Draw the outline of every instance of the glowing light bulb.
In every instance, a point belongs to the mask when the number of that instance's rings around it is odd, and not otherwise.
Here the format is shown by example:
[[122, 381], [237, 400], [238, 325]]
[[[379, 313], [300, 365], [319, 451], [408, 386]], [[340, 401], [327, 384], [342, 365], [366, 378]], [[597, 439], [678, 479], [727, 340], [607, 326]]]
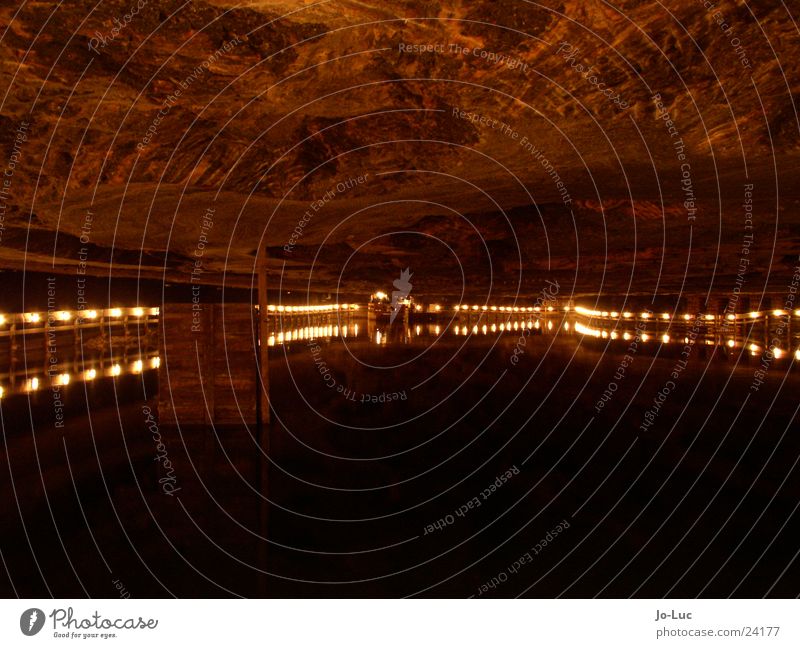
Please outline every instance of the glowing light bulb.
[[110, 316], [115, 318], [123, 316], [122, 315], [122, 310], [119, 308], [114, 308], [109, 311]]
[[111, 368], [110, 372], [112, 376], [119, 376], [121, 373], [121, 366], [118, 364], [114, 364]]
[[132, 311], [133, 316], [139, 318], [144, 316], [144, 309], [140, 307], [135, 307]]

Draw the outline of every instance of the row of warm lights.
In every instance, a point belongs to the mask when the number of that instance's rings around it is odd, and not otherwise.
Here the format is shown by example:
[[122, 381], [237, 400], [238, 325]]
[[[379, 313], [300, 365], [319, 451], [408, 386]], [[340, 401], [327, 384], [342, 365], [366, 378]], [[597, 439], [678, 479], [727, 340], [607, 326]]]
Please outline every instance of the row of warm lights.
[[[68, 386], [73, 379], [73, 375], [65, 372], [52, 376], [51, 383], [54, 386]], [[96, 368], [91, 368], [75, 374], [76, 379], [86, 381], [92, 381], [96, 379], [99, 374]], [[27, 392], [36, 392], [41, 386], [41, 379], [37, 377], [32, 377], [26, 381], [24, 390]], [[123, 368], [120, 364], [116, 363], [104, 369], [104, 375], [110, 377], [120, 376], [123, 372]], [[145, 368], [145, 360], [138, 359], [129, 365], [129, 372], [136, 374], [141, 373]], [[157, 369], [160, 365], [160, 357], [153, 357], [148, 360], [147, 363], [151, 369]], [[4, 395], [5, 389], [0, 386], [0, 399]]]
[[[316, 326], [299, 328], [294, 330], [280, 332], [269, 336], [267, 340], [267, 345], [272, 346], [298, 340], [313, 339], [320, 337], [338, 337], [340, 332], [339, 326], [329, 325], [327, 326]], [[342, 337], [348, 337], [349, 331], [348, 326], [344, 325], [341, 329]], [[353, 335], [358, 336], [358, 326], [357, 324], [353, 326]]]
[[[21, 317], [24, 322], [30, 324], [36, 324], [42, 322], [44, 318], [53, 321], [69, 322], [74, 319], [89, 320], [97, 319], [100, 313], [96, 310], [84, 310], [74, 311], [63, 310], [55, 312], [50, 316], [36, 312], [22, 313]], [[159, 308], [149, 308], [136, 307], [128, 309], [114, 308], [103, 311], [108, 316], [114, 318], [121, 318], [125, 313], [136, 318], [141, 318], [147, 315], [157, 316], [160, 312]], [[4, 325], [11, 319], [15, 319], [15, 316], [7, 315], [0, 315], [0, 325]]]
[[[575, 330], [579, 333], [593, 337], [599, 338], [616, 340], [619, 336], [616, 331], [609, 331], [588, 327], [579, 323], [575, 323]], [[783, 358], [786, 352], [778, 347], [772, 349], [774, 358], [779, 359]], [[757, 344], [751, 343], [748, 348], [752, 355], [756, 355], [760, 353], [762, 349]], [[669, 343], [672, 339], [667, 333], [660, 336], [662, 343]], [[624, 332], [621, 338], [627, 341], [633, 338], [629, 332]], [[737, 342], [733, 339], [729, 339], [726, 344], [730, 348], [734, 348]], [[639, 336], [643, 342], [647, 342], [651, 338], [647, 334], [643, 333]], [[795, 359], [800, 361], [800, 349], [795, 350]], [[684, 336], [683, 341], [687, 345], [689, 342], [689, 338]], [[713, 341], [707, 339], [706, 344], [713, 345]]]
[[346, 304], [322, 305], [293, 306], [273, 305], [267, 305], [268, 312], [291, 313], [312, 313], [329, 312], [353, 310], [358, 310], [359, 306], [356, 304]]
[[[601, 317], [606, 318], [610, 317], [616, 319], [621, 318], [629, 319], [634, 317], [635, 313], [629, 311], [625, 311], [621, 313], [616, 311], [604, 311], [589, 309], [582, 307], [575, 307], [575, 312], [581, 315], [589, 317]], [[639, 314], [641, 319], [649, 319], [656, 316], [654, 314], [647, 312], [643, 312]], [[664, 320], [670, 320], [671, 318], [670, 313], [662, 313], [659, 317]], [[684, 318], [688, 320], [692, 317], [688, 315], [684, 315]]]
[[[480, 332], [484, 334], [500, 332], [516, 331], [528, 329], [540, 329], [542, 324], [537, 320], [535, 321], [519, 321], [488, 325], [484, 324], [479, 329], [478, 325], [473, 325], [471, 330], [472, 334], [476, 334]], [[453, 328], [453, 334], [457, 334], [467, 335], [470, 330], [467, 326], [460, 327], [456, 324]], [[545, 327], [549, 330], [553, 330], [553, 321], [548, 321]], [[568, 331], [568, 323], [564, 326]]]
[[[460, 305], [456, 305], [454, 309], [456, 311], [471, 311], [514, 312], [541, 312], [543, 309], [538, 306], [533, 307], [515, 306], [502, 306], [474, 305], [470, 306], [465, 304]], [[554, 307], [550, 306], [544, 309], [547, 312], [554, 312]], [[568, 306], [563, 310], [569, 311]]]
[[[589, 317], [617, 318], [622, 317], [628, 319], [632, 318], [635, 314], [629, 311], [622, 312], [612, 311], [603, 311], [585, 308], [579, 306], [575, 308], [575, 312], [581, 315]], [[753, 319], [764, 316], [766, 312], [751, 311], [747, 315], [739, 314], [729, 314], [725, 316], [727, 320], [731, 321], [746, 317]], [[659, 318], [663, 320], [671, 320], [672, 316], [666, 312], [659, 315], [647, 312], [643, 312], [638, 315], [643, 319], [649, 319], [653, 317]], [[780, 317], [788, 315], [791, 312], [779, 309], [771, 311], [773, 316]], [[708, 321], [712, 321], [723, 317], [712, 314], [705, 314], [704, 319]], [[684, 314], [680, 317], [687, 321], [691, 320], [694, 316], [690, 314]], [[794, 315], [800, 317], [800, 309], [794, 311]]]

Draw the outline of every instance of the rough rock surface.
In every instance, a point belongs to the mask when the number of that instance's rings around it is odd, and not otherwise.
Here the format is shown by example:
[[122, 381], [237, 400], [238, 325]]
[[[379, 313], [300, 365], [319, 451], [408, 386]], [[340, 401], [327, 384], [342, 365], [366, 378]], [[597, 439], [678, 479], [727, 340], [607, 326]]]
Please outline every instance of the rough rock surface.
[[[711, 10], [698, 0], [605, 2], [601, 0], [395, 1], [145, 2], [134, 16], [135, 0], [6, 3], [0, 10], [0, 165], [8, 180], [0, 252], [1, 267], [72, 271], [84, 257], [91, 273], [113, 272], [189, 282], [195, 259], [201, 258], [204, 282], [250, 284], [255, 251], [264, 245], [270, 254], [272, 284], [358, 293], [389, 285], [403, 267], [411, 267], [419, 294], [509, 295], [536, 292], [545, 278], [557, 278], [569, 292], [658, 292], [686, 290], [727, 294], [734, 288], [745, 235], [753, 234], [744, 290], [786, 292], [800, 245], [796, 172], [800, 130], [798, 114], [800, 32], [789, 4], [720, 2]], [[743, 207], [746, 184], [752, 184], [752, 230]], [[652, 97], [658, 93], [675, 128], [671, 134]], [[16, 136], [21, 123], [28, 123], [24, 143]], [[210, 214], [214, 225], [203, 230], [203, 214]], [[338, 185], [361, 175], [364, 182]]]

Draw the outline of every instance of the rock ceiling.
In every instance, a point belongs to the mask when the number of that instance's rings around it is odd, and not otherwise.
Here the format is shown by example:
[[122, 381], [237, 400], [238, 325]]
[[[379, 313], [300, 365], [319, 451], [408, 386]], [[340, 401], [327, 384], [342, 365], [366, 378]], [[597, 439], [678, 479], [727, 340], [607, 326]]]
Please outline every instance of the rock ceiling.
[[744, 239], [753, 234], [745, 285], [748, 291], [785, 290], [800, 248], [797, 169], [800, 12], [788, 3], [591, 1], [368, 1], [201, 2], [126, 0], [4, 3], [0, 16], [2, 166], [6, 181], [1, 207], [0, 268], [71, 272], [81, 264], [92, 274], [113, 273], [188, 282], [198, 266], [204, 282], [249, 285], [257, 249], [268, 250], [271, 285], [362, 292], [389, 282], [409, 266], [422, 293], [509, 294], [538, 290], [545, 278], [555, 278], [573, 292], [731, 291], [737, 274]]

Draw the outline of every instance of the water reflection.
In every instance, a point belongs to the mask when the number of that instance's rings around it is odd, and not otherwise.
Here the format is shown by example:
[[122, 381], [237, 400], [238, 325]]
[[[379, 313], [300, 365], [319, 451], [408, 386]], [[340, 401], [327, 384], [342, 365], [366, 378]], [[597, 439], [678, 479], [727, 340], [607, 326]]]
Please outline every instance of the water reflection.
[[0, 392], [0, 398], [16, 394], [31, 394], [48, 388], [57, 389], [76, 383], [144, 373], [158, 369], [161, 361], [158, 349], [158, 326], [160, 309], [156, 307], [121, 308], [47, 311], [0, 315]]
[[693, 344], [723, 348], [726, 353], [737, 349], [755, 356], [767, 353], [777, 359], [789, 357], [800, 358], [800, 311], [772, 310], [750, 312], [741, 314], [675, 313], [644, 311], [602, 311], [580, 307], [570, 308], [473, 305], [460, 304], [447, 311], [438, 306], [419, 312], [409, 310], [391, 324], [387, 318], [369, 311], [365, 315], [351, 311], [324, 313], [313, 316], [278, 316], [269, 318], [271, 332], [268, 341], [269, 346], [279, 346], [293, 341], [313, 339], [325, 341], [348, 340], [369, 341], [376, 345], [409, 344], [416, 342], [434, 342], [446, 336], [466, 338], [467, 342], [524, 334], [560, 336], [578, 343], [601, 343], [612, 352], [624, 343], [634, 340], [649, 344], [654, 347]]

